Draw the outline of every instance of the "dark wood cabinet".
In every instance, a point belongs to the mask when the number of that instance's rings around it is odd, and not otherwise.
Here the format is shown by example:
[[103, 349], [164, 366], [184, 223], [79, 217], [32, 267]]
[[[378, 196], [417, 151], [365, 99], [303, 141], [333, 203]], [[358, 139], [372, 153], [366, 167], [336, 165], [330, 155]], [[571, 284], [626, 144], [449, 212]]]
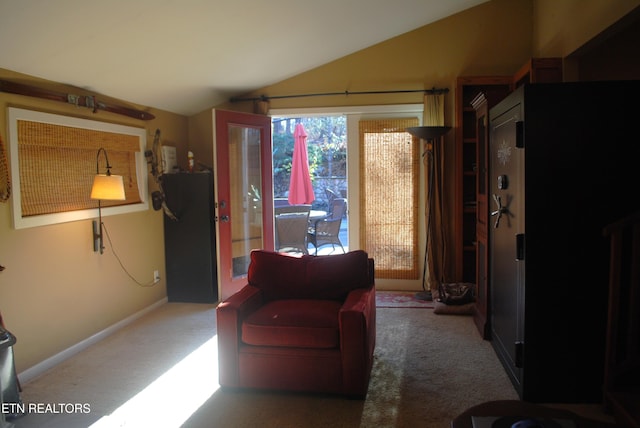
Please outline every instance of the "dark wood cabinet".
[[476, 302], [473, 315], [475, 323], [483, 339], [490, 339], [490, 329], [489, 320], [490, 302], [488, 252], [489, 230], [489, 214], [491, 201], [489, 197], [489, 142], [490, 138], [489, 131], [489, 108], [494, 106], [508, 94], [510, 88], [506, 85], [497, 85], [493, 87], [485, 87], [471, 102], [475, 112], [476, 133], [476, 163], [475, 167], [476, 173], [476, 191], [475, 224], [476, 237], [475, 241], [476, 271], [475, 283], [476, 287]]
[[164, 215], [164, 229], [167, 294], [169, 302], [213, 303], [218, 302], [218, 288], [216, 254], [216, 234], [214, 218], [213, 187], [213, 174], [208, 172], [188, 173], [164, 174], [162, 177], [167, 206], [178, 219], [172, 219]]
[[563, 81], [563, 71], [562, 58], [531, 58], [513, 75], [514, 89], [526, 83], [554, 83]]
[[[492, 93], [496, 91], [502, 91], [507, 94], [512, 84], [512, 76], [481, 76], [479, 77], [461, 77], [457, 78], [456, 97], [456, 160], [455, 231], [454, 237], [455, 249], [455, 282], [463, 282], [476, 283], [477, 275], [477, 257], [478, 183], [482, 173], [478, 163], [478, 156], [479, 138], [476, 117], [476, 110], [472, 102], [480, 93]], [[481, 144], [487, 141], [483, 133]]]
[[609, 247], [602, 231], [606, 225], [640, 208], [640, 175], [637, 171], [640, 154], [636, 125], [640, 112], [638, 104], [624, 102], [640, 98], [640, 81], [543, 84], [523, 85], [490, 110], [490, 196], [497, 201], [491, 211], [499, 212], [490, 218], [489, 244], [491, 307], [491, 343], [522, 400], [537, 402], [602, 402], [609, 266]]

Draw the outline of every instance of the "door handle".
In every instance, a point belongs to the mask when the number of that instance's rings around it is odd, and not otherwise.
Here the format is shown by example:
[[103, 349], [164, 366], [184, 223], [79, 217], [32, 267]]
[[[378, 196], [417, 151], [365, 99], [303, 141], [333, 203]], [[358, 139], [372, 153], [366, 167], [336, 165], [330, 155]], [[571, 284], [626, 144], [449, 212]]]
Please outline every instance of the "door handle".
[[508, 213], [508, 209], [502, 205], [501, 197], [497, 194], [493, 194], [493, 198], [497, 206], [497, 210], [491, 212], [491, 216], [497, 216], [495, 221], [494, 228], [498, 228], [502, 214], [506, 214]]
[[501, 196], [494, 193], [493, 195], [493, 199], [496, 204], [497, 208], [496, 210], [491, 212], [491, 216], [496, 218], [494, 226], [495, 230], [499, 227], [501, 219], [503, 214], [506, 216], [508, 224], [510, 225], [510, 218], [514, 215], [510, 212], [509, 207], [512, 199], [508, 194], [506, 200], [506, 205], [503, 205]]
[[220, 221], [223, 222], [228, 222], [230, 221], [230, 217], [227, 215], [224, 215], [220, 216]]

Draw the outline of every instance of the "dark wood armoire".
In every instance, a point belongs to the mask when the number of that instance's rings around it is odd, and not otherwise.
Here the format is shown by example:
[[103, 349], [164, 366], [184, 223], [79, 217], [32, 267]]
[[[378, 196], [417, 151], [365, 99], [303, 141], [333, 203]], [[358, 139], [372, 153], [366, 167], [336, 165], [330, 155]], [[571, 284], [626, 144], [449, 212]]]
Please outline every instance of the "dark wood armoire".
[[474, 321], [480, 333], [484, 339], [490, 339], [490, 325], [489, 320], [490, 306], [489, 265], [488, 261], [489, 241], [489, 189], [489, 109], [508, 94], [508, 86], [485, 87], [471, 102], [475, 111], [476, 133], [475, 153], [476, 157], [475, 171], [476, 181], [476, 233], [475, 237], [476, 271], [475, 279], [476, 287], [476, 300], [473, 315]]
[[176, 217], [176, 220], [164, 215], [164, 226], [167, 297], [170, 302], [213, 303], [218, 302], [218, 290], [216, 252], [216, 234], [213, 195], [213, 174], [209, 172], [199, 172], [197, 173], [186, 173], [164, 174], [162, 177], [167, 206]]
[[609, 263], [608, 242], [601, 232], [608, 223], [640, 209], [640, 137], [638, 132], [640, 113], [640, 81], [617, 81], [611, 82], [533, 84], [520, 87], [490, 110], [490, 240], [491, 336], [493, 347], [522, 399], [537, 402], [602, 402], [607, 316], [607, 296]]

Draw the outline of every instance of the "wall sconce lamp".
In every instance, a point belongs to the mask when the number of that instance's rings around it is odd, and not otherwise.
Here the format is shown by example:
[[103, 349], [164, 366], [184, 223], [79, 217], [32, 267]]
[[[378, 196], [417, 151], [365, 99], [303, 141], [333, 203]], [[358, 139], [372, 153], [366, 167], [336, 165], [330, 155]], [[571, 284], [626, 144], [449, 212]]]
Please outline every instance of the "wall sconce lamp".
[[[123, 182], [123, 177], [119, 175], [112, 175], [110, 170], [111, 166], [109, 162], [106, 150], [104, 148], [100, 148], [97, 153], [96, 160], [96, 174], [94, 178], [90, 199], [98, 200], [99, 222], [93, 221], [93, 230], [94, 252], [100, 251], [100, 254], [103, 254], [104, 247], [103, 242], [103, 226], [101, 214], [101, 200], [126, 200]], [[106, 174], [100, 174], [99, 167], [99, 159], [102, 152], [106, 160]]]

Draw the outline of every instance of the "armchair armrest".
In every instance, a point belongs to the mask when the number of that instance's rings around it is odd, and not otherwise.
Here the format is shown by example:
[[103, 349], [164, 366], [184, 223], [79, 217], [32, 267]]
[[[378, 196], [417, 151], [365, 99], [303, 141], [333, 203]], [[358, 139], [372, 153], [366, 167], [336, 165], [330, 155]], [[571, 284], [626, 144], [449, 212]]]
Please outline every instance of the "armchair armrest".
[[343, 362], [343, 377], [345, 393], [358, 396], [366, 395], [369, 377], [373, 362], [373, 354], [376, 336], [376, 319], [375, 288], [372, 284], [369, 288], [356, 289], [350, 292], [339, 313], [341, 351]]
[[237, 386], [239, 377], [238, 364], [238, 352], [240, 341], [242, 320], [249, 314], [262, 305], [263, 301], [261, 292], [258, 288], [247, 285], [240, 290], [218, 305], [216, 309], [217, 325], [218, 347], [219, 383], [223, 386]]

